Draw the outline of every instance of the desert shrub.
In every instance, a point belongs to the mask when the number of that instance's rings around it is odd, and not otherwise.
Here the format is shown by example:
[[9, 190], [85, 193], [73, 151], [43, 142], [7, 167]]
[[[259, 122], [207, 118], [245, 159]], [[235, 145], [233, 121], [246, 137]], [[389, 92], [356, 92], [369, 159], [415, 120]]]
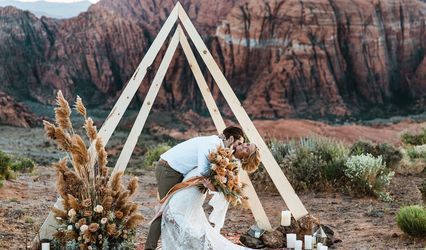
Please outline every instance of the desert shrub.
[[426, 128], [423, 128], [421, 132], [417, 133], [409, 133], [407, 132], [402, 134], [401, 136], [401, 140], [404, 144], [411, 145], [421, 145], [426, 144]]
[[372, 154], [376, 156], [382, 155], [383, 159], [383, 160], [386, 164], [387, 167], [393, 168], [399, 164], [403, 157], [402, 152], [398, 149], [387, 143], [376, 144], [376, 154]]
[[364, 141], [357, 141], [351, 146], [350, 151], [350, 155], [359, 155], [368, 153], [373, 154], [371, 153], [375, 151], [374, 149], [374, 145], [370, 142]]
[[325, 162], [324, 166], [322, 170], [323, 176], [329, 181], [334, 182], [344, 177], [345, 163], [349, 153], [348, 149], [343, 143], [330, 139], [323, 138], [318, 141], [316, 149], [316, 154], [320, 156], [323, 161]]
[[154, 162], [158, 161], [161, 155], [162, 154], [171, 148], [167, 143], [161, 143], [157, 145], [150, 148], [149, 148], [144, 157], [144, 159], [143, 166], [147, 167], [151, 167], [154, 163]]
[[398, 149], [387, 143], [375, 144], [365, 141], [357, 141], [351, 146], [350, 151], [350, 155], [370, 154], [376, 157], [381, 156], [387, 167], [393, 168], [402, 160], [403, 156], [402, 152]]
[[292, 143], [284, 143], [279, 141], [275, 139], [271, 139], [268, 143], [269, 149], [270, 147], [271, 152], [278, 163], [279, 163], [283, 162], [285, 157], [290, 154], [293, 150]]
[[11, 179], [15, 176], [14, 175], [10, 168], [11, 162], [11, 158], [9, 155], [2, 151], [0, 151], [0, 179], [2, 180], [7, 179], [5, 180]]
[[321, 157], [308, 148], [303, 146], [301, 147], [297, 147], [295, 153], [289, 156], [289, 157], [285, 164], [291, 173], [289, 176], [291, 177], [291, 182], [296, 189], [318, 189], [323, 186], [325, 181], [322, 171], [327, 163], [321, 159]]
[[322, 187], [331, 185], [344, 176], [345, 161], [349, 152], [347, 148], [341, 143], [331, 139], [325, 138], [313, 137], [301, 139], [298, 143], [292, 142], [291, 144], [294, 149], [290, 151], [285, 160], [283, 165], [286, 170], [285, 172], [290, 172], [290, 177], [293, 178], [292, 183], [296, 186], [304, 187], [306, 189], [321, 189]]
[[408, 206], [400, 209], [396, 217], [396, 221], [398, 226], [401, 230], [409, 235], [413, 236], [418, 237], [426, 236], [426, 209], [422, 207], [418, 206]]
[[370, 154], [363, 154], [359, 155], [354, 155], [348, 158], [345, 165], [346, 165], [345, 174], [348, 179], [349, 179], [351, 187], [356, 191], [367, 194], [373, 194], [377, 196], [382, 196], [385, 189], [389, 184], [394, 172], [388, 170], [384, 164], [381, 156], [375, 157]]
[[16, 172], [32, 172], [33, 168], [34, 170], [35, 165], [34, 161], [28, 158], [23, 157], [21, 158], [14, 159], [14, 160], [11, 165], [11, 169]]
[[417, 159], [426, 160], [426, 145], [415, 145], [417, 146], [408, 147], [406, 150], [406, 152], [410, 159], [411, 160], [413, 161]]

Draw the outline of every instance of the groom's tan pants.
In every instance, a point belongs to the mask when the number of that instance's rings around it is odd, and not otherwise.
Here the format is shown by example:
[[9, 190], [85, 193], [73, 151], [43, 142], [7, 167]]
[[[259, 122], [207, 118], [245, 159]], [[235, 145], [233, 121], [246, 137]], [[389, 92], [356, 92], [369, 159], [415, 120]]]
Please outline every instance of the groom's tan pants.
[[[158, 188], [159, 196], [161, 200], [173, 186], [178, 183], [182, 182], [183, 178], [183, 175], [170, 167], [166, 161], [160, 159], [160, 161], [156, 165], [156, 169], [155, 171]], [[157, 247], [158, 241], [161, 235], [161, 216], [155, 220], [151, 224], [145, 246], [145, 250], [153, 250]]]

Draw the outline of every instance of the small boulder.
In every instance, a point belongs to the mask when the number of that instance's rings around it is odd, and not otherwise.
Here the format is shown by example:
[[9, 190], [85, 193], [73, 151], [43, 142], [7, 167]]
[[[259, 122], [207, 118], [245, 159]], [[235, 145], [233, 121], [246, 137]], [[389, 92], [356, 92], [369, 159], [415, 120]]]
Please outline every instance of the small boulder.
[[243, 245], [247, 247], [256, 249], [260, 249], [265, 247], [265, 245], [262, 240], [259, 239], [251, 236], [247, 234], [244, 234], [240, 236], [240, 241]]
[[268, 247], [273, 248], [280, 248], [284, 247], [284, 237], [283, 233], [277, 230], [270, 232], [265, 232], [262, 236], [263, 243]]

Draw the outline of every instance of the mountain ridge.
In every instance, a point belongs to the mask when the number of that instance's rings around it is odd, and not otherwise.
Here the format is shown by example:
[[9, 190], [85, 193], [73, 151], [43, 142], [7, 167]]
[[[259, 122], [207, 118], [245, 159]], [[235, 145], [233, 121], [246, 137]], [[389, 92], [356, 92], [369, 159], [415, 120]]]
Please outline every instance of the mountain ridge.
[[[182, 3], [243, 105], [254, 118], [276, 118], [301, 116], [316, 117], [336, 116], [343, 117], [362, 114], [374, 106], [379, 112], [415, 112], [425, 107], [426, 75], [425, 3], [414, 0], [406, 1], [403, 5], [396, 1], [375, 1], [371, 3], [355, 0], [351, 4], [342, 0], [301, 1], [211, 1], [207, 3], [187, 0]], [[18, 12], [6, 11], [10, 19], [0, 30], [0, 34], [7, 34], [15, 20], [25, 20], [26, 26], [19, 25], [17, 30], [28, 42], [17, 39], [8, 40], [7, 35], [0, 35], [0, 52], [22, 51], [20, 57], [0, 56], [0, 73], [0, 80], [6, 83], [0, 88], [20, 98], [30, 98], [42, 103], [53, 103], [55, 90], [61, 89], [70, 100], [78, 94], [84, 97], [88, 105], [110, 108], [143, 57], [174, 5], [173, 1], [157, 1], [145, 2], [134, 0], [103, 0], [74, 18], [59, 20], [47, 18], [35, 19]], [[172, 62], [155, 103], [155, 108], [206, 111], [205, 105], [185, 58], [179, 48]], [[136, 99], [140, 102], [146, 94], [165, 49], [163, 47], [139, 89]], [[202, 63], [202, 69], [213, 94], [219, 106], [226, 115], [230, 114], [230, 110]], [[28, 58], [30, 64], [21, 66]], [[12, 65], [20, 65], [18, 70]]]

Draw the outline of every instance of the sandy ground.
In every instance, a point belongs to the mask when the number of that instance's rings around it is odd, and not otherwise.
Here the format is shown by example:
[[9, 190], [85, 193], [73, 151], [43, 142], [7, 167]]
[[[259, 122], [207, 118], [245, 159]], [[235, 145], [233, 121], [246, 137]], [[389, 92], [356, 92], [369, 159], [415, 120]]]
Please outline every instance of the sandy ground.
[[[335, 232], [337, 238], [343, 240], [334, 247], [338, 249], [423, 249], [426, 245], [426, 240], [412, 239], [408, 238], [397, 228], [394, 218], [399, 207], [408, 204], [417, 204], [420, 200], [420, 194], [416, 186], [426, 176], [420, 174], [408, 176], [397, 175], [391, 183], [391, 194], [395, 201], [391, 203], [386, 203], [370, 198], [355, 198], [335, 193], [308, 193], [300, 195], [301, 200], [311, 214], [321, 219], [322, 223], [330, 226]], [[53, 205], [56, 199], [56, 194], [54, 184], [54, 175], [50, 167], [38, 167], [34, 174], [24, 174], [14, 181], [7, 181], [0, 191], [0, 249], [23, 249], [34, 236], [36, 230], [41, 224], [48, 213], [49, 206]], [[153, 171], [148, 171], [139, 176], [140, 180], [140, 188], [136, 200], [140, 205], [141, 211], [148, 220], [153, 216], [153, 209], [156, 203], [156, 186]], [[255, 222], [250, 211], [237, 208], [231, 208], [222, 233], [233, 241], [238, 242], [239, 235], [247, 230]], [[260, 198], [273, 225], [278, 227], [280, 211], [285, 209], [285, 204], [280, 196], [260, 192]], [[148, 227], [147, 223], [143, 223], [138, 227], [137, 242], [142, 243], [146, 238]]]
[[[395, 224], [395, 214], [401, 206], [421, 203], [420, 193], [416, 186], [425, 177], [425, 173], [410, 175], [395, 175], [390, 187], [391, 195], [395, 201], [390, 203], [382, 202], [372, 198], [356, 198], [336, 193], [311, 193], [299, 194], [309, 213], [321, 219], [322, 223], [330, 226], [342, 242], [335, 245], [336, 249], [424, 249], [426, 245], [426, 239], [412, 239], [404, 235]], [[0, 249], [23, 249], [34, 236], [36, 231], [47, 215], [57, 196], [55, 189], [55, 176], [53, 170], [46, 164], [57, 159], [61, 156], [43, 137], [42, 129], [22, 129], [0, 126], [0, 150], [28, 155], [37, 158], [42, 166], [38, 166], [32, 174], [20, 174], [16, 180], [5, 182], [4, 187], [0, 189]], [[335, 127], [313, 122], [291, 121], [272, 123], [265, 121], [255, 123], [263, 135], [285, 138], [289, 135], [305, 135], [313, 133], [323, 135], [335, 135], [344, 140], [350, 141], [361, 137], [373, 140], [383, 138], [391, 142], [397, 138], [401, 132], [407, 129], [417, 130], [422, 125], [409, 122], [383, 127], [343, 126]], [[136, 161], [129, 165], [128, 172], [138, 174], [140, 182], [140, 187], [136, 200], [140, 205], [141, 212], [149, 220], [153, 215], [153, 209], [156, 203], [156, 185], [153, 170], [140, 169]], [[231, 240], [238, 242], [239, 235], [245, 232], [255, 222], [250, 211], [232, 208], [229, 213], [222, 233]], [[270, 193], [261, 193], [258, 194], [273, 225], [278, 227], [280, 211], [286, 208], [281, 197]], [[148, 226], [146, 222], [139, 226], [136, 240], [138, 244], [143, 243], [146, 237]], [[110, 145], [114, 147], [121, 143], [125, 135], [119, 132], [114, 135]]]

